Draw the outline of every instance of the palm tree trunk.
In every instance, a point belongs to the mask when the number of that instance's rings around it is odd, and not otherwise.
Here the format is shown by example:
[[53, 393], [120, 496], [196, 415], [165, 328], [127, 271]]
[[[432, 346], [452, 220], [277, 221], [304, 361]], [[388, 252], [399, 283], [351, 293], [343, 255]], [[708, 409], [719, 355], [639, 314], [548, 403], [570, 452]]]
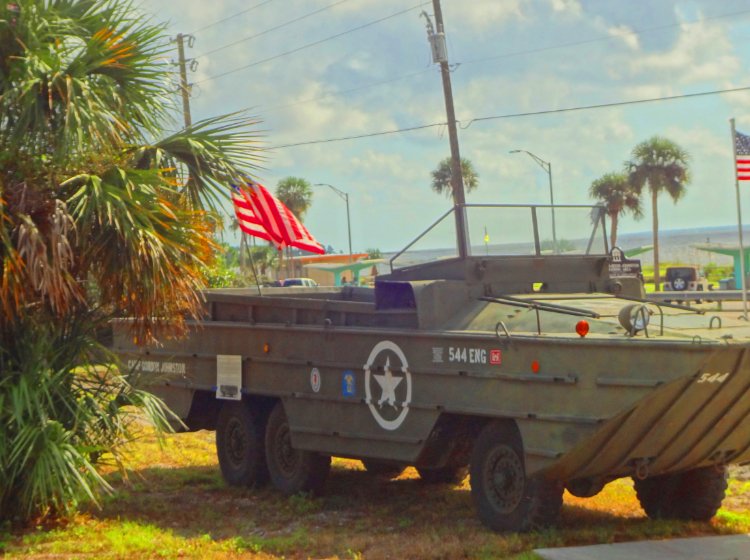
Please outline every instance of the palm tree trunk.
[[658, 219], [657, 198], [658, 192], [655, 188], [651, 190], [652, 200], [652, 217], [653, 239], [654, 271], [654, 275], [655, 291], [661, 291], [661, 287], [660, 285], [661, 281], [659, 267], [660, 266], [659, 259], [658, 228]]
[[610, 249], [611, 250], [616, 246], [618, 225], [618, 213], [614, 213], [610, 215], [611, 221]]

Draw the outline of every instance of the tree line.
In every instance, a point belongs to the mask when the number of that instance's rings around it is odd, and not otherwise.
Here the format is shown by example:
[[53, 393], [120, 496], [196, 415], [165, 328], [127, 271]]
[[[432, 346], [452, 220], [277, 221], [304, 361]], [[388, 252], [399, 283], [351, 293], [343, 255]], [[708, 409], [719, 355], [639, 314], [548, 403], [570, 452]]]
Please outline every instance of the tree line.
[[610, 219], [610, 247], [616, 246], [620, 215], [631, 214], [638, 220], [643, 214], [642, 197], [648, 195], [651, 200], [654, 277], [656, 291], [660, 290], [659, 253], [659, 231], [658, 201], [659, 195], [666, 192], [675, 203], [683, 197], [690, 181], [689, 154], [673, 141], [657, 135], [636, 145], [631, 152], [631, 158], [625, 163], [622, 171], [607, 173], [592, 182], [589, 191], [590, 196], [603, 204]]

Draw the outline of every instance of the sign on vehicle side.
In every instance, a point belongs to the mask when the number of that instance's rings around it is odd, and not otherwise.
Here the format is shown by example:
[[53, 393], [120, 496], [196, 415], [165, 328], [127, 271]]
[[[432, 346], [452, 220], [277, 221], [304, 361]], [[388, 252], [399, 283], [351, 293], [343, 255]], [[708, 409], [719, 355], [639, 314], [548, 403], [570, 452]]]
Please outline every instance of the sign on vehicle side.
[[475, 364], [484, 365], [489, 363], [491, 365], [501, 365], [502, 361], [502, 351], [499, 349], [494, 349], [488, 350], [484, 348], [468, 347], [432, 347], [432, 353], [433, 363], [452, 363]]

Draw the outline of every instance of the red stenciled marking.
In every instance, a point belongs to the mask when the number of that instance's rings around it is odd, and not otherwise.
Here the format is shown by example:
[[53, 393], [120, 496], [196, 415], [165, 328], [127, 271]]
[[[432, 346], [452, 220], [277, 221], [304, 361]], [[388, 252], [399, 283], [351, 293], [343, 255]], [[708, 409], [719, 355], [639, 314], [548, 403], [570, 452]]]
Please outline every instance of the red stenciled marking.
[[501, 350], [497, 349], [493, 350], [490, 350], [490, 364], [493, 365], [501, 365], [502, 361], [502, 354]]

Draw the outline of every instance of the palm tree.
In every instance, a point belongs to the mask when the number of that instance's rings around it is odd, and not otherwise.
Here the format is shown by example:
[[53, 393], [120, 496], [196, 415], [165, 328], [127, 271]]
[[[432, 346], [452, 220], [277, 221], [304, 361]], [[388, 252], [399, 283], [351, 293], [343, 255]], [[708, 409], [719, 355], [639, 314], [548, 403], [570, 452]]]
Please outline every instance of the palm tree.
[[660, 291], [659, 253], [658, 234], [658, 217], [657, 198], [662, 191], [666, 191], [675, 203], [685, 194], [685, 188], [691, 179], [688, 165], [689, 155], [686, 151], [670, 140], [659, 136], [655, 136], [638, 144], [632, 151], [632, 159], [625, 164], [629, 175], [629, 180], [638, 194], [647, 186], [651, 195], [652, 209], [654, 272], [655, 290]]
[[[310, 183], [306, 180], [302, 178], [289, 176], [283, 179], [277, 184], [276, 193], [277, 197], [301, 222], [310, 205], [311, 205], [313, 193]], [[287, 248], [286, 274], [288, 277], [290, 273], [289, 266], [289, 260], [291, 257], [289, 246]], [[279, 259], [278, 266], [280, 270], [283, 265], [283, 259]]]
[[108, 452], [120, 463], [119, 443], [130, 436], [125, 405], [134, 404], [165, 428], [167, 413], [158, 400], [134, 386], [137, 376], [125, 367], [112, 368], [116, 360], [100, 341], [101, 326], [116, 315], [132, 317], [132, 336], [141, 342], [184, 330], [185, 318], [197, 316], [202, 305], [198, 290], [204, 286], [204, 272], [214, 259], [218, 202], [227, 198], [226, 185], [249, 174], [260, 159], [253, 119], [238, 114], [211, 118], [165, 137], [162, 128], [171, 125], [173, 90], [167, 79], [169, 42], [162, 27], [144, 19], [129, 1], [78, 0], [20, 0], [0, 6], [0, 479], [0, 520], [9, 516], [25, 517], [69, 509], [107, 485], [96, 471], [97, 461]]
[[629, 212], [637, 219], [642, 218], [642, 210], [640, 197], [634, 190], [627, 177], [624, 173], [607, 173], [593, 182], [590, 187], [589, 193], [591, 197], [601, 202], [604, 206], [611, 223], [610, 246], [615, 248], [617, 240], [618, 224], [620, 215]]
[[[441, 161], [436, 169], [431, 172], [432, 178], [431, 188], [438, 194], [444, 194], [449, 198], [453, 196], [453, 191], [451, 183], [451, 158], [449, 157]], [[461, 168], [463, 180], [463, 184], [465, 192], [470, 192], [477, 188], [479, 176], [470, 160], [461, 157]]]
[[276, 188], [276, 197], [288, 208], [292, 211], [297, 218], [301, 221], [312, 203], [313, 192], [310, 184], [306, 179], [290, 176], [279, 181]]

